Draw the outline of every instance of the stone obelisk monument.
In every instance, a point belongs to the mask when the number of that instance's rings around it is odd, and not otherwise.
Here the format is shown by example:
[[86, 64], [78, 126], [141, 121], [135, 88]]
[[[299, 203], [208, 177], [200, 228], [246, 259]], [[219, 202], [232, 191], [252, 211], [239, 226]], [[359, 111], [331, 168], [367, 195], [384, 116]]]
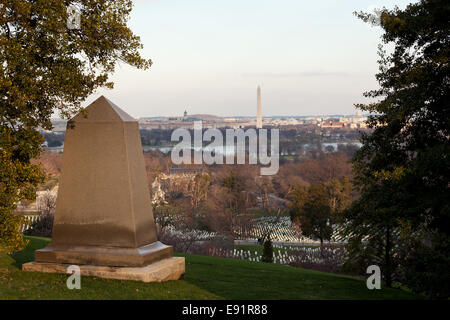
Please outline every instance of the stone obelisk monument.
[[262, 127], [262, 115], [261, 98], [261, 90], [260, 86], [258, 86], [257, 91], [257, 112], [256, 127], [257, 129], [261, 129]]
[[68, 265], [80, 265], [81, 275], [87, 275], [126, 280], [154, 281], [177, 280], [186, 271], [184, 258], [173, 257], [173, 248], [158, 241], [151, 203], [138, 124], [134, 119], [106, 98], [102, 96], [68, 122], [65, 141], [61, 175], [51, 243], [45, 248], [35, 252], [35, 261], [23, 265], [24, 271], [57, 272], [65, 273]]

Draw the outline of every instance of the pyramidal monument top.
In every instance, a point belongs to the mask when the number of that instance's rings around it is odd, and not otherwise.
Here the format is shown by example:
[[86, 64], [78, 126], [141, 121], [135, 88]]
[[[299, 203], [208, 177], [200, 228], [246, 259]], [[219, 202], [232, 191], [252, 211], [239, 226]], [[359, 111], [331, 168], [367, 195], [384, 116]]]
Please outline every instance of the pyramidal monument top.
[[79, 122], [136, 122], [137, 120], [131, 116], [115, 104], [105, 97], [101, 96], [84, 109], [84, 112], [81, 112], [70, 120], [78, 123]]

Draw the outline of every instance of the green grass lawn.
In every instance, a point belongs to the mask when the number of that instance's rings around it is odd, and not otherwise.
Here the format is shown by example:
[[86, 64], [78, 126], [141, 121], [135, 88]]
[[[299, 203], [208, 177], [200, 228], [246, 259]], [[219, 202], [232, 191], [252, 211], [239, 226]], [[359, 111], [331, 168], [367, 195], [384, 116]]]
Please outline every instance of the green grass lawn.
[[343, 276], [273, 264], [260, 263], [240, 260], [192, 255], [176, 255], [186, 257], [186, 274], [183, 280], [160, 283], [147, 283], [104, 279], [89, 277], [81, 277], [81, 290], [69, 290], [66, 286], [67, 275], [61, 274], [48, 274], [32, 272], [21, 272], [21, 264], [33, 260], [33, 251], [43, 247], [50, 241], [44, 238], [28, 237], [30, 243], [26, 249], [12, 256], [0, 253], [0, 299], [415, 299], [420, 297], [399, 289], [368, 290], [364, 280]]

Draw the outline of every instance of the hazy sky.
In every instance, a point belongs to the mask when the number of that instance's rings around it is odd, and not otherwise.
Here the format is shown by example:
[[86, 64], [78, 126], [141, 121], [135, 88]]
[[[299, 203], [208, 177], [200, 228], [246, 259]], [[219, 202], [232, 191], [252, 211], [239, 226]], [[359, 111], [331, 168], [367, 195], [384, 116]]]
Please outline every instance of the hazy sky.
[[352, 104], [363, 101], [362, 92], [378, 87], [374, 77], [377, 70], [377, 45], [380, 41], [381, 29], [366, 25], [351, 13], [356, 10], [371, 10], [376, 7], [404, 7], [413, 0], [322, 0], [316, 1], [290, 0], [136, 0], [129, 27], [140, 37], [144, 45], [143, 56], [152, 59], [154, 64], [148, 71], [142, 71], [123, 65], [119, 66], [112, 78], [116, 84], [114, 90], [100, 90], [88, 99], [88, 104], [102, 93], [134, 117], [168, 115], [182, 115], [185, 109], [191, 114], [204, 113], [226, 116], [256, 114], [256, 85], [262, 86], [262, 108], [264, 116], [281, 115], [353, 114], [356, 110]]

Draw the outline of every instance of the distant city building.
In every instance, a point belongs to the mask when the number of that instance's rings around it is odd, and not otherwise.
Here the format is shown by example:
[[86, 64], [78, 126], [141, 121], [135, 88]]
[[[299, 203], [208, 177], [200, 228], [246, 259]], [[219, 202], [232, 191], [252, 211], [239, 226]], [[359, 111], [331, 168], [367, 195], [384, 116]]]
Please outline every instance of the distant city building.
[[342, 122], [325, 121], [327, 122], [322, 122], [321, 125], [322, 128], [344, 128], [345, 126], [346, 125]]
[[[234, 128], [233, 129], [254, 127], [259, 128], [265, 127], [272, 128], [277, 127], [289, 130], [301, 127], [308, 131], [310, 125], [318, 129], [337, 129], [341, 128], [358, 130], [367, 128], [366, 120], [368, 116], [364, 116], [359, 110], [356, 114], [350, 115], [310, 116], [286, 116], [262, 117], [261, 89], [258, 85], [257, 92], [257, 111], [256, 120], [254, 116], [234, 116], [222, 117], [210, 114], [188, 114], [186, 109], [180, 116], [174, 117], [165, 116], [143, 117], [138, 120], [140, 129], [145, 130], [159, 129], [162, 130], [171, 130], [181, 128], [193, 130], [195, 121], [202, 121], [202, 127], [205, 129]], [[64, 134], [66, 127], [67, 120], [52, 119], [53, 129], [50, 131], [41, 129], [42, 133]], [[51, 152], [59, 152], [63, 151], [63, 147], [47, 147], [48, 141], [41, 146]]]

